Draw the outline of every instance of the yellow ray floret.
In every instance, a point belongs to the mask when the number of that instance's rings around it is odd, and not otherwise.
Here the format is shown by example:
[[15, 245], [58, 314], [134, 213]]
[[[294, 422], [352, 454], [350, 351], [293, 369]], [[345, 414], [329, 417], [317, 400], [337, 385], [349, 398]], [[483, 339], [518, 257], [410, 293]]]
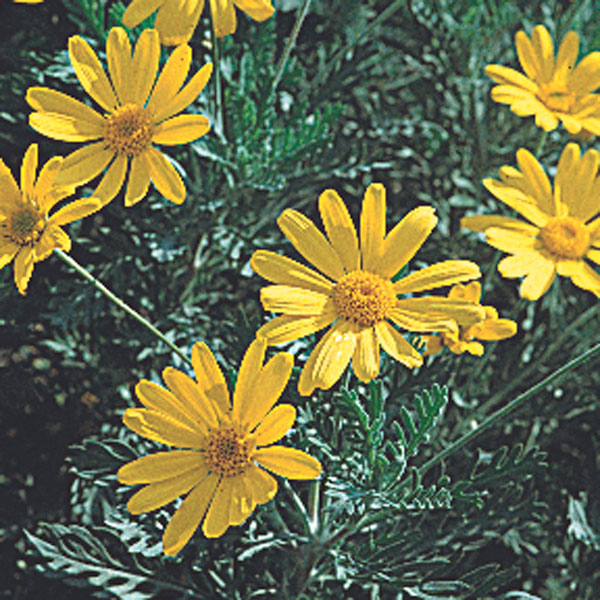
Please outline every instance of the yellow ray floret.
[[[134, 27], [156, 12], [156, 19], [154, 25], [160, 35], [161, 43], [167, 45], [178, 45], [187, 42], [192, 37], [201, 15], [204, 5], [204, 0], [133, 0], [124, 13], [122, 19], [123, 25], [130, 28]], [[223, 37], [235, 32], [237, 24], [236, 6], [254, 20], [261, 22], [269, 18], [275, 12], [270, 0], [210, 0], [214, 30], [217, 37]]]
[[247, 349], [238, 374], [232, 404], [223, 375], [213, 355], [204, 343], [196, 343], [191, 352], [195, 380], [173, 368], [164, 369], [163, 376], [167, 389], [144, 379], [137, 384], [136, 392], [144, 408], [127, 409], [123, 417], [124, 423], [139, 435], [180, 449], [161, 452], [140, 458], [123, 466], [118, 472], [119, 481], [126, 484], [144, 484], [130, 499], [127, 508], [134, 514], [151, 511], [171, 502], [183, 494], [188, 494], [166, 528], [163, 537], [163, 551], [172, 556], [182, 550], [202, 521], [202, 532], [208, 537], [220, 537], [230, 526], [242, 524], [257, 505], [269, 502], [277, 493], [277, 481], [267, 471], [292, 479], [314, 479], [321, 474], [321, 464], [306, 452], [273, 444], [281, 439], [293, 425], [296, 415], [295, 407], [287, 403], [275, 406], [287, 383], [293, 366], [293, 357], [287, 353], [278, 353], [265, 364], [266, 339], [258, 338]]
[[21, 294], [25, 294], [35, 263], [47, 259], [55, 248], [70, 251], [71, 241], [62, 226], [86, 216], [98, 210], [102, 205], [100, 201], [93, 198], [78, 200], [65, 205], [49, 215], [50, 211], [63, 199], [73, 194], [74, 190], [72, 186], [56, 185], [56, 179], [63, 162], [62, 157], [53, 157], [42, 168], [37, 177], [38, 159], [38, 146], [34, 144], [29, 147], [22, 159], [20, 188], [5, 164], [0, 158], [0, 268], [4, 267], [14, 260], [14, 278], [17, 289]]
[[438, 296], [398, 297], [470, 280], [481, 276], [476, 263], [460, 260], [443, 261], [422, 269], [396, 281], [392, 279], [413, 257], [438, 222], [432, 207], [422, 206], [410, 211], [386, 236], [385, 225], [385, 188], [380, 184], [372, 184], [365, 192], [358, 234], [342, 199], [334, 190], [327, 190], [319, 197], [319, 208], [325, 231], [325, 235], [307, 218], [295, 210], [285, 210], [278, 220], [279, 226], [295, 248], [317, 271], [275, 253], [263, 250], [256, 251], [251, 259], [251, 266], [257, 273], [275, 284], [261, 289], [261, 299], [264, 309], [282, 314], [260, 328], [258, 335], [265, 337], [270, 344], [280, 344], [300, 338], [330, 326], [311, 353], [301, 373], [298, 388], [302, 395], [309, 395], [316, 388], [327, 389], [338, 381], [350, 361], [356, 376], [366, 383], [379, 374], [380, 346], [393, 358], [409, 368], [422, 365], [422, 357], [402, 335], [399, 329], [415, 332], [453, 332], [460, 325], [472, 325], [485, 317], [483, 308], [472, 303]]
[[523, 148], [517, 151], [518, 168], [503, 166], [500, 170], [500, 180], [486, 179], [483, 184], [495, 197], [524, 217], [527, 221], [498, 215], [465, 216], [461, 222], [462, 226], [473, 231], [485, 233], [488, 244], [511, 255], [500, 261], [497, 268], [503, 276], [509, 278], [525, 277], [520, 287], [521, 297], [536, 301], [548, 290], [556, 275], [569, 277], [575, 285], [600, 297], [600, 276], [592, 265], [600, 263], [600, 181], [598, 170], [600, 156], [596, 150], [589, 150], [582, 156], [578, 144], [570, 143], [564, 149], [559, 160], [553, 187], [541, 166], [532, 154]]
[[581, 133], [600, 135], [600, 95], [593, 93], [600, 85], [600, 52], [593, 52], [584, 58], [575, 66], [579, 49], [579, 37], [574, 31], [568, 32], [563, 39], [556, 56], [551, 38], [545, 27], [538, 25], [533, 30], [530, 38], [521, 30], [515, 36], [518, 58], [524, 73], [499, 65], [488, 65], [485, 70], [486, 74], [499, 84], [492, 89], [490, 97], [497, 102], [509, 105], [512, 112], [520, 116], [535, 116], [536, 125], [547, 131], [554, 130], [561, 121], [568, 132], [574, 135]]
[[[432, 336], [426, 335], [422, 337], [426, 345], [425, 355], [431, 355], [439, 353], [445, 347], [455, 354], [461, 354], [465, 352], [478, 356], [482, 355], [485, 349], [480, 341], [495, 341], [512, 337], [517, 331], [517, 324], [509, 319], [500, 318], [496, 309], [491, 306], [483, 306], [485, 317], [475, 324], [463, 327], [458, 326], [455, 331]], [[480, 306], [481, 290], [481, 283], [474, 281], [466, 285], [457, 284], [452, 287], [448, 295], [449, 299], [464, 300]]]
[[94, 195], [107, 203], [117, 195], [127, 178], [125, 205], [130, 207], [145, 197], [151, 180], [161, 194], [174, 203], [183, 203], [186, 193], [185, 186], [178, 172], [168, 159], [154, 144], [170, 146], [189, 143], [206, 134], [210, 128], [208, 118], [195, 114], [178, 114], [195, 101], [207, 83], [212, 71], [212, 63], [207, 64], [184, 85], [191, 64], [192, 54], [190, 47], [184, 44], [173, 51], [158, 77], [160, 46], [157, 30], [147, 29], [142, 32], [133, 53], [125, 29], [114, 27], [109, 33], [106, 45], [108, 76], [93, 50], [83, 38], [76, 36], [69, 38], [69, 57], [81, 85], [103, 111], [99, 112], [64, 94], [45, 87], [28, 88], [26, 100], [35, 111], [29, 117], [30, 125], [41, 134], [65, 142], [89, 142], [66, 157], [58, 181], [61, 185], [81, 185], [103, 174]]

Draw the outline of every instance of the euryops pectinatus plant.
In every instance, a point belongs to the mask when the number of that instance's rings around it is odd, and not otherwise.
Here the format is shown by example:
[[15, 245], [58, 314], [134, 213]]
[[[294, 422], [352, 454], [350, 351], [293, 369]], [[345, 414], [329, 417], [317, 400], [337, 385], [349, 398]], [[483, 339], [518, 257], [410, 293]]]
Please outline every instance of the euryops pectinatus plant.
[[1, 93], [0, 232], [0, 399], [5, 433], [0, 473], [3, 495], [0, 537], [8, 597], [221, 599], [591, 599], [597, 597], [598, 495], [600, 308], [600, 56], [599, 17], [593, 2], [556, 3], [342, 0], [314, 4], [309, 0], [16, 0], [1, 6], [4, 46]]

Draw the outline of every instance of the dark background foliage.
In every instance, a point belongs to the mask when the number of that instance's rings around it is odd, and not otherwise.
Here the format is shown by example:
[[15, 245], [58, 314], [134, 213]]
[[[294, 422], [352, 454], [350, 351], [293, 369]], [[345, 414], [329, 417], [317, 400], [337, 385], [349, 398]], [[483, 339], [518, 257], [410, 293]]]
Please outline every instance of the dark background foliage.
[[[518, 147], [535, 148], [540, 134], [532, 123], [491, 102], [483, 67], [490, 62], [516, 66], [513, 34], [543, 22], [556, 39], [572, 28], [581, 34], [582, 54], [600, 48], [598, 2], [553, 2], [413, 0], [356, 44], [353, 40], [391, 3], [377, 0], [337, 0], [314, 2], [275, 97], [268, 90], [300, 1], [280, 1], [277, 16], [261, 25], [241, 17], [237, 35], [224, 41], [225, 128], [172, 153], [186, 171], [187, 200], [181, 207], [171, 205], [154, 191], [135, 208], [124, 210], [120, 196], [102, 212], [70, 227], [74, 257], [151, 320], [185, 351], [199, 338], [207, 341], [223, 365], [234, 368], [264, 317], [257, 298], [262, 281], [249, 270], [248, 259], [257, 247], [292, 252], [274, 222], [284, 207], [298, 208], [317, 221], [316, 198], [326, 187], [338, 189], [356, 219], [365, 187], [372, 181], [385, 183], [388, 194], [388, 225], [419, 204], [433, 204], [441, 222], [414, 261], [413, 268], [447, 258], [471, 258], [483, 267], [485, 302], [520, 324], [514, 339], [488, 346], [484, 358], [443, 354], [413, 374], [387, 363], [382, 377], [387, 397], [386, 436], [393, 438], [392, 419], [400, 419], [400, 406], [413, 407], [413, 396], [436, 383], [449, 385], [449, 402], [443, 419], [414, 463], [418, 465], [480, 421], [479, 407], [492, 411], [597, 341], [600, 321], [594, 296], [561, 279], [538, 303], [520, 301], [517, 282], [501, 279], [495, 270], [498, 253], [458, 226], [465, 213], [497, 213], [504, 210], [480, 185], [481, 178], [495, 175], [500, 164], [512, 164]], [[130, 535], [122, 502], [128, 492], [117, 489], [112, 474], [121, 463], [148, 448], [120, 428], [120, 413], [135, 402], [132, 391], [139, 377], [157, 378], [164, 365], [179, 364], [166, 348], [53, 257], [37, 266], [26, 297], [20, 297], [12, 282], [12, 266], [0, 271], [0, 558], [0, 598], [91, 597], [92, 591], [49, 580], [33, 569], [42, 562], [23, 533], [88, 549], [89, 527], [111, 525], [96, 534], [107, 546]], [[449, 461], [444, 471], [455, 481], [465, 478], [478, 455], [489, 464], [498, 447], [523, 444], [527, 457], [536, 445], [547, 453], [545, 470], [534, 468], [542, 459], [523, 459], [523, 468], [502, 474], [519, 484], [491, 483], [482, 508], [469, 503], [444, 510], [442, 494], [432, 512], [410, 511], [374, 541], [391, 553], [381, 557], [361, 538], [351, 539], [343, 550], [327, 558], [340, 581], [321, 581], [311, 597], [396, 598], [401, 590], [385, 583], [401, 575], [402, 560], [414, 556], [453, 557], [454, 565], [438, 566], [439, 579], [487, 580], [480, 574], [462, 577], [494, 563], [506, 574], [495, 584], [474, 586], [476, 597], [524, 598], [516, 589], [554, 600], [594, 599], [599, 581], [598, 404], [600, 379], [596, 360], [534, 397], [525, 407]], [[102, 0], [49, 0], [38, 6], [15, 5], [5, 0], [0, 5], [0, 155], [16, 174], [27, 145], [39, 142], [42, 159], [69, 152], [72, 146], [42, 138], [27, 126], [26, 88], [43, 84], [83, 99], [65, 53], [68, 36], [85, 34], [102, 52], [108, 27], [117, 24], [124, 5]], [[358, 467], [364, 457], [350, 450], [340, 459], [333, 438], [364, 443], [351, 400], [320, 393], [307, 403], [290, 390], [286, 393], [302, 410], [294, 441], [321, 456], [330, 475], [332, 513], [341, 519], [348, 509], [348, 489], [356, 494], [375, 485]], [[245, 539], [234, 533], [210, 544], [198, 537], [182, 559], [196, 574], [208, 560], [217, 576], [228, 582], [229, 561], [251, 539], [241, 568], [250, 587], [260, 586], [263, 555], [251, 561], [256, 526], [245, 524]], [[167, 511], [140, 518], [142, 551], [122, 561], [151, 560]], [[552, 169], [568, 136], [561, 130], [551, 133], [542, 153], [543, 164]], [[191, 42], [198, 67], [211, 58], [207, 18]], [[216, 109], [211, 85], [192, 108], [214, 118]], [[427, 596], [406, 582], [405, 597], [437, 598], [433, 583]], [[120, 440], [110, 452], [93, 442], [110, 438]], [[207, 590], [216, 583], [199, 578], [195, 590]], [[175, 583], [156, 597], [178, 597]], [[257, 522], [268, 526], [272, 515], [258, 511]], [[294, 519], [283, 491], [280, 510]], [[165, 581], [176, 575], [176, 564], [167, 563]], [[418, 492], [404, 502], [418, 507]], [[294, 348], [301, 354], [310, 344], [302, 341]], [[362, 389], [358, 404], [365, 403], [369, 393]], [[120, 512], [106, 509], [119, 499]]]

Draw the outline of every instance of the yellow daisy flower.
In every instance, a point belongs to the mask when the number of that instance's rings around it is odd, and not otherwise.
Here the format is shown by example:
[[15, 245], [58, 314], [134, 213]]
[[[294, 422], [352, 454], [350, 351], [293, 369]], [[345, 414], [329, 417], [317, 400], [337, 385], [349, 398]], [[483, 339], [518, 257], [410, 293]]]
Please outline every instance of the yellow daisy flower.
[[77, 77], [85, 90], [106, 113], [102, 114], [65, 94], [43, 87], [28, 88], [26, 99], [35, 112], [30, 115], [29, 122], [36, 131], [51, 138], [71, 142], [93, 142], [66, 156], [58, 181], [66, 185], [80, 185], [104, 174], [94, 194], [106, 203], [113, 199], [122, 187], [129, 169], [128, 181], [125, 194], [125, 206], [132, 206], [146, 195], [151, 180], [162, 195], [177, 204], [184, 201], [186, 193], [184, 184], [173, 165], [153, 144], [176, 145], [188, 143], [206, 134], [210, 127], [208, 119], [202, 115], [178, 114], [193, 102], [206, 85], [212, 70], [212, 64], [207, 64], [181, 89], [191, 63], [192, 53], [189, 46], [183, 44], [173, 51], [158, 78], [160, 44], [157, 30], [149, 29], [143, 31], [132, 55], [130, 42], [124, 29], [116, 27], [109, 32], [106, 45], [109, 79], [95, 53], [86, 41], [77, 35], [69, 38], [69, 56]]
[[22, 3], [35, 4], [43, 2], [45, 0], [12, 0], [16, 3]]
[[[193, 34], [200, 18], [204, 5], [204, 0], [133, 0], [123, 15], [122, 24], [132, 29], [156, 11], [157, 15], [154, 26], [159, 32], [161, 42], [166, 45], [177, 45], [187, 42]], [[270, 0], [210, 0], [214, 30], [217, 37], [223, 37], [235, 32], [237, 23], [235, 7], [239, 8], [254, 20], [261, 22], [269, 18], [275, 12]]]
[[[483, 320], [465, 327], [458, 327], [456, 331], [431, 336], [427, 335], [421, 337], [426, 344], [425, 356], [440, 353], [444, 346], [454, 353], [459, 354], [466, 352], [478, 356], [484, 355], [484, 346], [478, 341], [472, 340], [491, 341], [501, 340], [514, 336], [517, 330], [517, 324], [509, 319], [500, 318], [496, 309], [491, 306], [483, 306], [486, 315]], [[480, 305], [481, 293], [481, 283], [474, 281], [466, 285], [459, 284], [455, 285], [449, 290], [448, 298], [465, 301]]]
[[327, 190], [319, 197], [319, 208], [328, 239], [306, 217], [294, 210], [285, 210], [278, 220], [278, 225], [297, 251], [322, 273], [317, 272], [295, 261], [269, 251], [259, 250], [251, 257], [251, 266], [259, 275], [276, 284], [261, 289], [261, 299], [264, 309], [282, 314], [261, 327], [257, 334], [266, 338], [270, 344], [282, 344], [331, 326], [313, 350], [301, 373], [298, 388], [302, 395], [309, 395], [315, 388], [328, 389], [339, 379], [351, 359], [354, 372], [361, 381], [368, 382], [379, 374], [380, 346], [391, 356], [409, 368], [422, 365], [422, 357], [391, 323], [412, 332], [455, 331], [458, 323], [469, 326], [485, 317], [483, 309], [471, 303], [435, 296], [396, 298], [401, 295], [411, 294], [480, 277], [480, 270], [474, 262], [459, 260], [439, 262], [396, 281], [391, 280], [412, 258], [438, 223], [432, 207], [422, 206], [413, 210], [385, 236], [385, 188], [380, 184], [373, 184], [366, 189], [360, 221], [360, 250], [357, 233], [344, 203], [334, 190]]
[[519, 116], [535, 116], [536, 125], [547, 131], [554, 130], [561, 121], [569, 133], [576, 135], [582, 131], [600, 135], [600, 95], [591, 93], [600, 86], [600, 52], [594, 52], [588, 55], [575, 67], [579, 46], [579, 36], [573, 31], [568, 32], [562, 40], [556, 57], [550, 35], [544, 26], [538, 25], [532, 31], [531, 39], [522, 31], [517, 32], [515, 40], [519, 61], [525, 75], [511, 68], [498, 65], [487, 65], [485, 73], [499, 84], [492, 89], [491, 96], [494, 101], [509, 105], [512, 112]]
[[68, 252], [71, 247], [70, 239], [61, 226], [91, 214], [101, 207], [100, 201], [93, 198], [78, 200], [64, 206], [49, 216], [49, 212], [55, 207], [58, 202], [74, 192], [74, 187], [55, 186], [55, 180], [63, 162], [62, 157], [54, 157], [45, 164], [36, 179], [38, 163], [38, 145], [32, 144], [25, 153], [22, 163], [20, 189], [4, 162], [0, 158], [0, 268], [4, 267], [14, 259], [14, 278], [17, 289], [21, 294], [25, 294], [35, 263], [47, 259], [56, 247]]
[[136, 385], [136, 393], [145, 408], [127, 409], [123, 417], [125, 425], [141, 436], [182, 449], [159, 452], [133, 461], [118, 469], [118, 481], [127, 484], [146, 484], [130, 498], [127, 506], [131, 513], [138, 514], [154, 510], [171, 502], [183, 494], [188, 495], [174, 514], [163, 535], [163, 552], [173, 557], [188, 542], [203, 519], [202, 531], [206, 537], [219, 537], [232, 525], [242, 524], [257, 505], [270, 501], [277, 493], [277, 481], [263, 469], [284, 477], [294, 479], [314, 479], [321, 474], [321, 463], [307, 453], [279, 445], [270, 445], [282, 438], [294, 423], [297, 410], [289, 404], [274, 405], [286, 386], [293, 366], [293, 357], [287, 353], [279, 353], [264, 364], [266, 340], [257, 338], [247, 349], [238, 373], [232, 406], [224, 377], [213, 355], [205, 343], [196, 343], [191, 351], [195, 380], [169, 366], [162, 373], [167, 389], [143, 379]]
[[575, 285], [600, 296], [600, 276], [587, 262], [600, 263], [600, 182], [598, 174], [599, 153], [589, 149], [582, 157], [578, 144], [570, 143], [564, 149], [559, 160], [553, 188], [546, 174], [534, 156], [523, 148], [516, 153], [519, 169], [506, 165], [500, 168], [500, 181], [489, 178], [483, 181], [486, 188], [498, 199], [516, 211], [528, 221], [497, 215], [464, 217], [461, 221], [462, 226], [472, 231], [485, 233], [487, 244], [512, 255], [499, 261], [498, 270], [503, 276], [509, 278], [525, 277], [520, 287], [520, 296], [530, 300], [537, 300], [548, 290], [556, 274], [570, 278]]

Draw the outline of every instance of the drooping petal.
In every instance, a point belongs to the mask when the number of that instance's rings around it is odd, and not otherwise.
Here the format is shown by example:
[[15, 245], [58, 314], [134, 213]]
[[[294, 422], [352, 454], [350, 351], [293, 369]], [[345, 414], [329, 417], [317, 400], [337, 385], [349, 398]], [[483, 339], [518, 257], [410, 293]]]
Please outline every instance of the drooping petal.
[[298, 384], [299, 393], [304, 396], [310, 395], [315, 388], [328, 389], [337, 382], [346, 368], [354, 352], [356, 344], [356, 331], [352, 324], [343, 320], [338, 320], [322, 338], [312, 351], [301, 373]]
[[105, 141], [101, 141], [82, 147], [66, 156], [63, 162], [61, 170], [56, 180], [56, 185], [80, 185], [93, 179], [102, 172], [103, 172], [115, 154], [115, 151], [107, 147]]
[[233, 409], [232, 416], [237, 423], [245, 416], [243, 411], [246, 407], [248, 402], [252, 400], [259, 374], [262, 369], [267, 345], [266, 339], [257, 335], [256, 339], [252, 342], [245, 352], [238, 374], [234, 392]]
[[185, 200], [186, 192], [184, 184], [181, 178], [174, 167], [162, 153], [153, 147], [147, 148], [147, 157], [149, 162], [151, 179], [159, 192], [168, 200], [176, 204], [180, 204]]
[[138, 39], [134, 52], [132, 62], [132, 71], [136, 76], [128, 83], [131, 87], [131, 95], [133, 103], [141, 107], [145, 105], [157, 75], [160, 55], [160, 43], [158, 31], [154, 29], [144, 29]]
[[192, 363], [197, 383], [200, 387], [206, 397], [210, 399], [221, 411], [224, 414], [228, 414], [231, 408], [231, 404], [226, 382], [222, 372], [214, 356], [208, 347], [204, 342], [197, 342], [192, 349]]
[[171, 101], [179, 91], [187, 76], [192, 58], [192, 49], [186, 44], [181, 44], [174, 49], [162, 70], [154, 87], [146, 108], [147, 112], [152, 115], [159, 111]]
[[178, 145], [188, 143], [198, 139], [207, 133], [210, 129], [210, 122], [206, 117], [199, 115], [186, 114], [173, 117], [162, 122], [155, 129], [152, 138], [153, 143], [165, 145]]
[[193, 430], [165, 414], [152, 411], [145, 409], [138, 409], [128, 408], [123, 415], [123, 421], [126, 426], [139, 435], [158, 442], [177, 447], [183, 448], [202, 449], [205, 444], [205, 437], [201, 432], [199, 428]]
[[281, 285], [272, 285], [261, 288], [260, 297], [264, 310], [290, 315], [307, 316], [319, 316], [325, 311], [329, 312], [336, 309], [332, 298], [321, 293], [296, 287]]
[[181, 550], [193, 535], [204, 516], [221, 477], [211, 473], [191, 491], [174, 514], [166, 528], [163, 537], [163, 552], [169, 556], [174, 556]]
[[317, 272], [293, 260], [270, 251], [262, 250], [257, 250], [251, 257], [250, 264], [253, 270], [266, 279], [275, 283], [280, 284], [294, 286], [329, 295], [333, 288], [333, 284]]
[[271, 17], [274, 12], [274, 8], [269, 0], [233, 0], [233, 3], [250, 17], [256, 21], [261, 22]]
[[378, 274], [385, 279], [391, 278], [405, 265], [411, 260], [435, 227], [438, 220], [432, 207], [426, 206], [421, 206], [409, 212], [392, 230], [384, 240], [383, 251], [377, 270]]
[[127, 503], [127, 507], [130, 513], [135, 515], [155, 510], [171, 502], [180, 496], [186, 493], [207, 477], [207, 469], [206, 467], [189, 471], [171, 478], [148, 484], [132, 496]]
[[304, 317], [291, 316], [285, 315], [274, 318], [264, 325], [257, 331], [257, 335], [265, 337], [270, 345], [276, 345], [286, 343], [306, 336], [316, 332], [330, 325], [337, 317], [337, 311], [331, 311], [318, 316]]
[[118, 482], [131, 485], [158, 482], [176, 477], [193, 470], [205, 469], [207, 475], [208, 468], [201, 453], [191, 450], [170, 450], [147, 455], [126, 464], [117, 471]]
[[423, 363], [422, 356], [411, 345], [393, 326], [386, 321], [381, 321], [375, 325], [378, 338], [382, 348], [393, 358], [408, 368], [420, 367]]
[[14, 265], [14, 280], [19, 293], [24, 295], [33, 272], [35, 255], [34, 249], [31, 247], [22, 247], [18, 252], [15, 258]]
[[289, 448], [281, 446], [272, 446], [254, 451], [253, 457], [260, 465], [281, 476], [291, 479], [314, 479], [320, 475], [322, 471], [322, 467], [319, 461], [307, 453], [293, 448]]
[[119, 154], [103, 176], [98, 186], [93, 192], [93, 196], [99, 198], [105, 205], [116, 197], [123, 185], [127, 171], [128, 161], [128, 157], [124, 154]]
[[365, 383], [370, 381], [379, 374], [380, 357], [378, 337], [374, 328], [370, 327], [364, 329], [357, 334], [357, 343], [352, 358], [352, 367], [358, 379]]
[[297, 211], [290, 209], [286, 209], [277, 220], [278, 225], [284, 234], [296, 249], [307, 261], [315, 266], [324, 274], [336, 281], [344, 276], [344, 267], [339, 257], [331, 245], [324, 236], [309, 219]]
[[256, 380], [254, 390], [248, 390], [246, 397], [238, 399], [242, 404], [239, 410], [239, 419], [242, 427], [249, 431], [253, 430], [263, 419], [278, 400], [286, 386], [292, 371], [294, 359], [290, 353], [281, 352], [272, 357], [260, 371]]
[[237, 20], [234, 5], [231, 0], [210, 0], [211, 11], [212, 15], [213, 26], [216, 37], [224, 37], [235, 32], [237, 24]]
[[347, 273], [360, 269], [360, 257], [356, 232], [348, 211], [343, 201], [335, 190], [329, 189], [321, 194], [318, 201], [321, 217], [328, 237], [334, 249], [337, 253]]
[[411, 274], [401, 279], [394, 283], [394, 289], [397, 294], [404, 294], [427, 290], [439, 287], [451, 285], [482, 276], [479, 267], [474, 263], [470, 261], [460, 260], [447, 260], [439, 262]]
[[230, 477], [223, 477], [220, 482], [215, 491], [202, 528], [204, 535], [209, 538], [213, 538], [220, 537], [226, 531], [229, 526], [229, 518], [231, 511], [232, 496], [233, 488]]
[[204, 6], [204, 0], [172, 0], [163, 4], [158, 12], [155, 22], [155, 27], [159, 31], [161, 42], [166, 45], [178, 45], [187, 42], [192, 36], [197, 25]]
[[[20, 176], [21, 190], [24, 196], [29, 198], [33, 197], [35, 180], [38, 164], [38, 144], [31, 144], [25, 153], [22, 162]], [[11, 201], [17, 198], [21, 194], [18, 194], [18, 190], [11, 189], [10, 182], [9, 184], [9, 203], [12, 205]], [[0, 196], [4, 191], [0, 189]], [[2, 173], [0, 173], [0, 178], [2, 177]], [[12, 175], [10, 175], [10, 179], [12, 179]]]
[[133, 0], [122, 15], [122, 24], [131, 29], [136, 26], [147, 18], [159, 8], [166, 0]]
[[143, 152], [133, 158], [131, 162], [131, 168], [129, 174], [128, 182], [125, 195], [125, 206], [129, 207], [134, 205], [146, 196], [150, 183], [150, 164], [146, 153]]
[[112, 27], [106, 40], [106, 52], [109, 75], [120, 103], [122, 105], [134, 102], [132, 91], [132, 82], [135, 71], [132, 71], [132, 61], [131, 46], [128, 35], [123, 28], [117, 27]]
[[364, 196], [360, 221], [360, 243], [362, 258], [362, 269], [371, 272], [376, 272], [380, 260], [383, 252], [383, 247], [386, 230], [385, 229], [386, 194], [383, 184], [371, 184], [367, 189]]
[[272, 409], [261, 421], [254, 433], [256, 442], [256, 446], [265, 446], [274, 443], [283, 437], [289, 430], [292, 426], [296, 418], [296, 411], [295, 407], [289, 404], [281, 404]]
[[110, 112], [117, 108], [118, 102], [115, 93], [109, 80], [100, 62], [95, 53], [87, 42], [79, 36], [71, 36], [68, 43], [70, 61], [81, 84], [85, 91], [101, 106], [106, 110]]

